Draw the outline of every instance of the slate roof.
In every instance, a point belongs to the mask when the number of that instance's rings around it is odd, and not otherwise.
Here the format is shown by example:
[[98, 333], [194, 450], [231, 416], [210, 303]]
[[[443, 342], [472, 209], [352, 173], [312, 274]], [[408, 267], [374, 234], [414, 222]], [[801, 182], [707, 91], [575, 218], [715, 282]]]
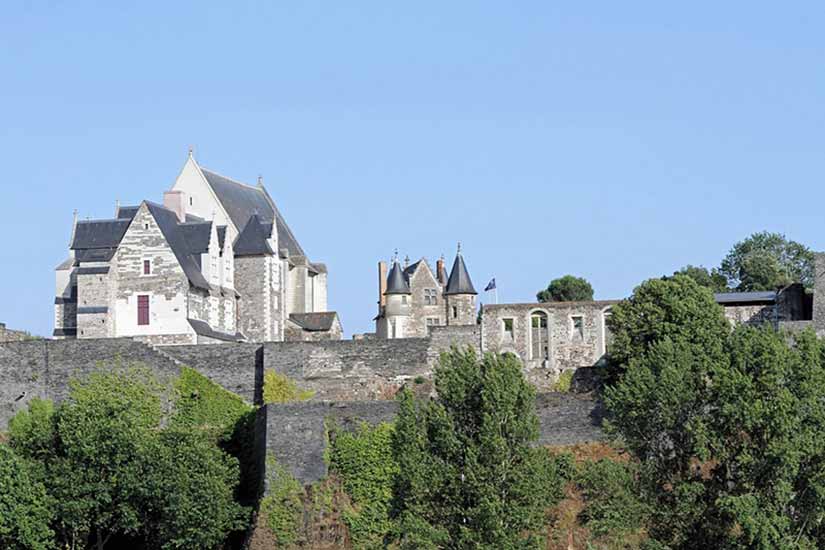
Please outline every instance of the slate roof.
[[777, 296], [777, 292], [773, 291], [755, 291], [751, 292], [738, 292], [718, 293], [714, 294], [715, 301], [720, 304], [747, 303], [763, 303], [767, 302], [771, 303], [776, 301]]
[[387, 289], [384, 294], [411, 294], [409, 283], [397, 259], [394, 262], [387, 279]]
[[186, 224], [179, 224], [175, 213], [155, 203], [145, 201], [146, 205], [173, 252], [191, 284], [198, 288], [209, 290], [209, 285], [203, 276], [197, 263], [190, 250], [190, 246], [186, 238], [185, 232], [181, 228]]
[[133, 219], [139, 209], [139, 205], [137, 206], [120, 206], [117, 211], [116, 218], [121, 219]]
[[126, 231], [132, 219], [112, 219], [108, 220], [78, 221], [75, 228], [74, 238], [70, 246], [71, 249], [78, 250], [116, 248]]
[[447, 284], [445, 295], [464, 294], [477, 294], [472, 283], [461, 253], [457, 253]]
[[274, 220], [277, 224], [279, 246], [287, 248], [289, 255], [305, 255], [302, 248], [274, 203], [262, 187], [253, 187], [230, 179], [209, 170], [201, 167], [201, 171], [220, 202], [226, 211], [236, 228], [244, 228], [251, 216], [257, 214], [263, 223], [271, 224]]
[[198, 320], [189, 318], [187, 320], [195, 332], [199, 335], [225, 341], [236, 342], [245, 340], [245, 336], [239, 332], [234, 335], [216, 331], [210, 327], [208, 323]]
[[333, 327], [337, 314], [336, 312], [317, 312], [313, 313], [291, 313], [288, 319], [303, 329], [311, 332], [328, 331]]
[[179, 225], [179, 229], [183, 234], [188, 246], [189, 254], [199, 254], [207, 253], [211, 234], [211, 222], [202, 222], [200, 223], [187, 223]]
[[[257, 214], [254, 214], [245, 225], [235, 241], [233, 248], [235, 256], [248, 256], [270, 254], [274, 254], [267, 241], [269, 236], [265, 231], [267, 224], [263, 224]], [[271, 228], [271, 224], [267, 225]]]

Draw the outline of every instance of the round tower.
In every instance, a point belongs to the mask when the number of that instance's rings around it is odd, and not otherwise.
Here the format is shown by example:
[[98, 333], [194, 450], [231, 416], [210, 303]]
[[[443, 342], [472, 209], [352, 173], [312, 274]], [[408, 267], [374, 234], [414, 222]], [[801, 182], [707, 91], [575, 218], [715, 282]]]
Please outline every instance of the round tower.
[[405, 338], [410, 315], [411, 289], [396, 254], [387, 279], [386, 290], [384, 294], [385, 299], [384, 316], [386, 324], [386, 338]]
[[445, 300], [447, 325], [473, 325], [477, 322], [476, 299], [477, 293], [474, 288], [461, 252], [461, 246], [459, 242], [455, 260], [444, 292]]

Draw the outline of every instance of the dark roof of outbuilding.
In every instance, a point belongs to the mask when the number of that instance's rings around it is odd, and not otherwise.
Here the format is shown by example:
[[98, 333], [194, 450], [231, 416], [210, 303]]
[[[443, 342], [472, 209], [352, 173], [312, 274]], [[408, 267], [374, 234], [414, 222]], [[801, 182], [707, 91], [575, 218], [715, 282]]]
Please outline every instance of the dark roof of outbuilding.
[[397, 259], [393, 263], [387, 279], [387, 289], [384, 294], [411, 294], [409, 283]]
[[289, 320], [305, 330], [314, 332], [323, 331], [328, 331], [332, 328], [337, 316], [337, 312], [316, 312], [314, 313], [294, 313], [289, 315]]
[[738, 292], [718, 293], [714, 294], [715, 301], [720, 304], [749, 303], [756, 303], [775, 302], [777, 297], [777, 292], [773, 291], [755, 291], [751, 292]]
[[178, 223], [177, 214], [155, 203], [144, 201], [149, 211], [157, 223], [159, 228], [176, 257], [188, 279], [193, 286], [209, 291], [210, 286], [204, 278], [196, 261], [193, 257], [185, 233], [180, 228], [184, 226]]
[[126, 231], [132, 219], [112, 219], [110, 220], [102, 220], [78, 221], [75, 228], [74, 234], [74, 238], [70, 246], [71, 249], [78, 250], [112, 248], [116, 248]]
[[230, 179], [209, 170], [201, 167], [201, 171], [237, 229], [243, 228], [252, 215], [257, 214], [263, 223], [271, 224], [275, 220], [277, 224], [279, 246], [287, 249], [290, 255], [306, 255], [281, 214], [266, 192], [262, 187], [253, 187]]
[[251, 216], [233, 244], [233, 249], [235, 256], [246, 256], [274, 254], [268, 242], [269, 233], [265, 233], [266, 226], [271, 228], [271, 224], [265, 224], [261, 223], [259, 216], [256, 214]]
[[215, 339], [233, 342], [245, 340], [245, 336], [239, 332], [234, 335], [216, 331], [209, 326], [209, 324], [203, 321], [189, 318], [191, 319], [187, 319], [190, 325], [197, 334], [203, 336]]
[[461, 253], [459, 252], [456, 256], [446, 287], [445, 294], [449, 295], [454, 294], [477, 294], [472, 283]]

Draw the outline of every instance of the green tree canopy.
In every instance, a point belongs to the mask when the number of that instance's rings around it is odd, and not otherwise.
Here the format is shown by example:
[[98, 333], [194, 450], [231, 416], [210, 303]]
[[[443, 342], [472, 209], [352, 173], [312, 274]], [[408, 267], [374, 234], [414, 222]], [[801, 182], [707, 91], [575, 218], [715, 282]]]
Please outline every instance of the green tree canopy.
[[715, 293], [724, 292], [728, 290], [727, 285], [727, 278], [716, 269], [710, 270], [702, 266], [687, 265], [673, 273], [674, 276], [678, 274], [684, 275], [694, 280], [698, 285], [709, 289]]
[[812, 288], [814, 280], [814, 255], [807, 247], [797, 242], [787, 239], [783, 234], [766, 232], [756, 233], [734, 245], [722, 262], [719, 271], [728, 281], [728, 286], [739, 291], [748, 291], [771, 290], [795, 282], [801, 282], [808, 288]]
[[162, 402], [170, 392], [144, 369], [116, 369], [111, 371], [98, 371], [85, 378], [72, 381], [68, 399], [55, 409], [49, 402], [35, 400], [10, 422], [10, 446], [35, 465], [34, 470], [41, 476], [55, 515], [52, 524], [62, 547], [104, 549], [110, 542], [130, 539], [150, 542], [154, 548], [214, 547], [221, 543], [232, 529], [239, 529], [243, 511], [232, 497], [238, 482], [238, 462], [219, 449], [211, 432], [191, 428], [187, 434], [163, 425]]
[[10, 550], [25, 549], [40, 550], [54, 547], [54, 534], [49, 526], [53, 513], [44, 486], [28, 461], [20, 457], [9, 446], [0, 444], [0, 547]]
[[436, 399], [417, 402], [408, 390], [400, 394], [400, 409], [393, 438], [393, 447], [399, 469], [395, 492], [395, 503], [402, 548], [501, 548], [538, 547], [545, 509], [561, 498], [561, 484], [546, 451], [532, 447], [538, 436], [534, 389], [523, 377], [519, 361], [513, 356], [486, 355], [480, 361], [473, 352], [453, 351], [443, 356], [435, 372]]
[[723, 353], [723, 346], [731, 327], [724, 317], [722, 308], [716, 303], [710, 290], [697, 284], [691, 277], [678, 273], [672, 277], [648, 280], [635, 289], [631, 297], [612, 307], [608, 322], [613, 338], [610, 349], [610, 363], [619, 373], [627, 368], [631, 360], [640, 358], [651, 349], [653, 345], [667, 338], [687, 345], [700, 357], [718, 358]]
[[811, 549], [825, 546], [825, 532], [822, 528], [825, 500], [825, 348], [811, 331], [796, 336], [793, 343], [769, 326], [758, 328], [740, 326], [726, 339], [723, 355], [708, 360], [682, 339], [657, 341], [645, 354], [631, 360], [624, 377], [604, 392], [612, 429], [639, 462], [641, 486], [652, 511], [648, 531], [656, 543], [669, 548], [784, 548]]
[[552, 280], [546, 289], [537, 293], [537, 301], [544, 302], [589, 301], [593, 300], [593, 289], [589, 282], [583, 278], [570, 275], [565, 276]]

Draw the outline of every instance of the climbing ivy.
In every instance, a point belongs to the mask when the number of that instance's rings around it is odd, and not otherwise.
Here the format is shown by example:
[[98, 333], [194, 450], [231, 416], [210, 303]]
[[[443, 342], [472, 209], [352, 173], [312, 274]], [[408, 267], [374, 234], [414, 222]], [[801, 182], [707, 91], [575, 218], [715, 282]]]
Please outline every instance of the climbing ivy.
[[263, 399], [265, 404], [283, 403], [297, 401], [304, 401], [309, 399], [314, 395], [314, 391], [300, 389], [295, 382], [286, 376], [273, 370], [266, 370], [264, 374], [264, 378]]
[[302, 497], [304, 493], [302, 486], [287, 470], [272, 457], [267, 456], [267, 479], [269, 490], [268, 495], [261, 500], [260, 507], [261, 520], [271, 531], [279, 547], [286, 547], [297, 542], [299, 538], [303, 511]]
[[393, 455], [391, 444], [393, 425], [385, 423], [372, 427], [363, 422], [355, 432], [332, 430], [331, 470], [341, 477], [344, 489], [351, 499], [353, 506], [343, 511], [343, 518], [349, 529], [354, 548], [361, 549], [382, 548], [386, 536], [392, 529], [393, 523], [390, 517], [391, 502], [393, 497], [393, 486], [398, 470], [398, 465]]
[[172, 425], [180, 427], [197, 428], [211, 432], [222, 442], [231, 438], [239, 421], [254, 409], [239, 396], [226, 390], [195, 370], [184, 366], [179, 377], [174, 384], [176, 394], [175, 411], [171, 420]]

